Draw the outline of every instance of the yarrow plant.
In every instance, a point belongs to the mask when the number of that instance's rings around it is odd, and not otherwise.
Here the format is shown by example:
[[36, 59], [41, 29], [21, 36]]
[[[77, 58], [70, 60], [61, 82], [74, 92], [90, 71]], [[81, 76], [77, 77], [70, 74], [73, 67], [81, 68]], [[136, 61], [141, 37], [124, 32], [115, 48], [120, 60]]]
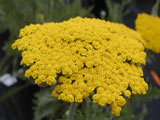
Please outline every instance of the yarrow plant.
[[146, 48], [153, 51], [157, 53], [160, 53], [160, 30], [159, 32], [160, 28], [160, 18], [157, 16], [150, 15], [145, 13], [141, 13], [143, 14], [139, 14], [137, 18], [135, 24], [136, 22], [136, 27], [137, 31], [141, 33], [142, 36], [146, 43], [145, 48]]
[[21, 64], [25, 65], [29, 67], [25, 74], [26, 77], [31, 77], [35, 79], [35, 84], [42, 85], [46, 84], [50, 86], [51, 85], [55, 84], [55, 87], [52, 92], [50, 96], [56, 97], [60, 100], [66, 101], [71, 103], [76, 102], [81, 103], [86, 98], [91, 97], [94, 103], [96, 103], [102, 106], [109, 105], [111, 109], [112, 113], [118, 116], [120, 115], [121, 107], [126, 104], [126, 97], [130, 98], [131, 94], [145, 94], [148, 87], [147, 83], [144, 81], [142, 68], [141, 66], [145, 64], [145, 59], [146, 55], [144, 51], [144, 42], [140, 35], [136, 32], [132, 30], [121, 24], [109, 22], [103, 20], [87, 18], [76, 17], [67, 21], [56, 23], [46, 23], [41, 25], [39, 24], [26, 26], [25, 28], [21, 29], [19, 37], [12, 45], [12, 49], [17, 49], [22, 52], [22, 57]]

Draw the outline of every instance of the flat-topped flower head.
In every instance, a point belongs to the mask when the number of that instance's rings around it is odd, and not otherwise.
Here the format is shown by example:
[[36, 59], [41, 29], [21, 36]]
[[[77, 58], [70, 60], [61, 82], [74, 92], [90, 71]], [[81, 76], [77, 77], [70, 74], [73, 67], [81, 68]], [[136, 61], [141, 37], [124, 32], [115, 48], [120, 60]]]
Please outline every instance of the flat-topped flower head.
[[136, 23], [136, 27], [137, 31], [141, 34], [146, 43], [145, 45], [145, 49], [146, 48], [153, 51], [157, 53], [160, 53], [160, 18], [158, 16], [154, 16], [144, 13], [140, 14], [139, 14], [135, 22]]
[[20, 31], [20, 38], [13, 43], [12, 46], [13, 49], [17, 49], [22, 52], [22, 59], [21, 64], [28, 66], [29, 68], [25, 73], [25, 77], [31, 77], [35, 79], [35, 83], [39, 85], [46, 84], [51, 85], [55, 83], [55, 79], [57, 79], [56, 85], [51, 94], [52, 96], [56, 97], [60, 100], [71, 102], [83, 102], [84, 99], [90, 96], [92, 97], [94, 103], [97, 103], [102, 106], [109, 104], [112, 109], [112, 113], [118, 116], [120, 115], [121, 107], [126, 104], [125, 96], [129, 98], [131, 97], [131, 94], [145, 94], [148, 87], [143, 78], [143, 72], [141, 66], [143, 64], [145, 64], [145, 56], [143, 44], [144, 42], [140, 35], [136, 32], [132, 30], [121, 24], [115, 23], [107, 22], [103, 20], [86, 18], [77, 17], [67, 21], [56, 23], [47, 23], [40, 25], [39, 24], [27, 26]]

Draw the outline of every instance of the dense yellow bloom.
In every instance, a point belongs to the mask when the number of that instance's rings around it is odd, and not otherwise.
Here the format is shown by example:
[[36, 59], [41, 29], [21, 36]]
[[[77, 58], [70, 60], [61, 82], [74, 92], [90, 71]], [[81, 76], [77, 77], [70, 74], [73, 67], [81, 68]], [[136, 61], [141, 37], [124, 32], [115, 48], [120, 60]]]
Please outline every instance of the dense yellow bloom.
[[136, 24], [136, 28], [138, 32], [140, 32], [146, 43], [145, 48], [149, 49], [157, 53], [160, 53], [160, 18], [158, 16], [154, 16], [143, 13], [141, 14], [139, 14], [135, 22]]
[[53, 85], [56, 81], [56, 86], [52, 92], [51, 95], [56, 97], [61, 100], [69, 102], [83, 102], [83, 100], [91, 95], [94, 103], [97, 103], [102, 106], [109, 104], [112, 109], [112, 113], [119, 117], [121, 108], [126, 102], [124, 96], [130, 98], [131, 94], [145, 94], [148, 87], [143, 78], [143, 74], [141, 66], [143, 64], [145, 64], [145, 58], [146, 54], [144, 53], [143, 40], [139, 34], [123, 25], [122, 24], [107, 22], [103, 20], [77, 17], [78, 18], [71, 19], [67, 21], [56, 23], [46, 23], [42, 25], [33, 25], [27, 26], [20, 31], [20, 39], [16, 40], [12, 45], [12, 49], [17, 49], [22, 52], [22, 59], [21, 64], [31, 67], [25, 72], [25, 77], [32, 77], [35, 79], [35, 83], [39, 85], [44, 84]]

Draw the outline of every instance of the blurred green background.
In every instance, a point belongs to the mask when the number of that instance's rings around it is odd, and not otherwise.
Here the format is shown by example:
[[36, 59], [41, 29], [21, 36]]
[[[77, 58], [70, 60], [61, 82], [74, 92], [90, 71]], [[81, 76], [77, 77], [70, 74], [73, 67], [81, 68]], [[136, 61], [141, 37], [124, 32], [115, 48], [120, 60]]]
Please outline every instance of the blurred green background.
[[[11, 45], [18, 37], [20, 29], [27, 25], [39, 23], [42, 24], [45, 22], [58, 22], [66, 20], [77, 16], [86, 17], [94, 17], [115, 22], [123, 23], [132, 28], [134, 28], [134, 22], [136, 18], [138, 13], [145, 12], [151, 14], [152, 9], [156, 2], [156, 0], [0, 0], [0, 76], [8, 75], [8, 79], [12, 79], [14, 78], [18, 81], [12, 85], [8, 87], [0, 81], [0, 120], [65, 120], [68, 114], [69, 103], [59, 101], [55, 98], [50, 97], [50, 92], [52, 89], [51, 87], [45, 88], [40, 88], [34, 84], [33, 80], [29, 80], [24, 77], [24, 68], [19, 65], [21, 58], [19, 53], [15, 51], [11, 50]], [[83, 104], [77, 104], [77, 108], [74, 116], [76, 120], [144, 120], [158, 120], [160, 108], [160, 91], [150, 74], [150, 70], [155, 70], [160, 76], [160, 55], [154, 53], [150, 51], [147, 51], [147, 64], [144, 68], [144, 75], [145, 79], [149, 84], [150, 88], [147, 94], [143, 96], [132, 96], [132, 97], [123, 108], [122, 112], [120, 117], [114, 117], [107, 106], [103, 108], [91, 102], [90, 99], [86, 99]]]

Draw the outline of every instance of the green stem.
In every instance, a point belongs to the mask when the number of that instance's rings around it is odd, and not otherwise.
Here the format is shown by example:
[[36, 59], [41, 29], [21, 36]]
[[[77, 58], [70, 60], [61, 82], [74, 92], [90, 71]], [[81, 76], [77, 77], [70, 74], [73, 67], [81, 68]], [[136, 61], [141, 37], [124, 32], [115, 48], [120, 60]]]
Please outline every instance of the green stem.
[[158, 12], [160, 0], [156, 0], [156, 2], [153, 7], [152, 10], [152, 15], [157, 16], [158, 16]]
[[73, 120], [73, 116], [76, 108], [76, 103], [72, 102], [74, 103], [70, 103], [69, 112], [69, 116], [68, 114], [67, 120]]

